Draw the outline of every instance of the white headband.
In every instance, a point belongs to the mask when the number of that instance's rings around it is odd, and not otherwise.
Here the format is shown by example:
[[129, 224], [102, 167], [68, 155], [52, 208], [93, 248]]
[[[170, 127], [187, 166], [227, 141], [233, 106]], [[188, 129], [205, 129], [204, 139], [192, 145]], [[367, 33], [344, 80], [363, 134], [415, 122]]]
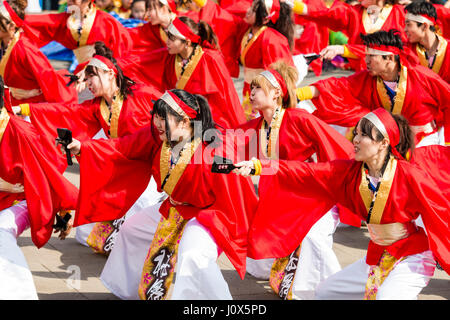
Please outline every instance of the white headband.
[[8, 21], [12, 21], [12, 20], [8, 11], [5, 7], [3, 3], [1, 3], [0, 6], [0, 14], [5, 17]]
[[273, 0], [264, 0], [265, 5], [267, 10], [267, 13], [270, 14], [273, 4]]
[[186, 40], [186, 37], [172, 24], [174, 23], [171, 23], [168, 28], [168, 32], [175, 36], [176, 36], [184, 40]]
[[387, 51], [380, 50], [367, 47], [366, 50], [366, 54], [373, 55], [380, 55], [384, 56], [389, 55], [394, 55], [394, 53]]
[[389, 140], [389, 135], [388, 137], [387, 131], [384, 125], [378, 117], [378, 116], [371, 112], [362, 117], [370, 121], [380, 132], [385, 138]]
[[434, 25], [434, 23], [429, 19], [423, 16], [419, 15], [415, 15], [411, 13], [407, 13], [405, 17], [408, 20], [414, 21], [420, 23], [425, 23], [430, 25]]
[[99, 60], [95, 58], [92, 58], [88, 64], [88, 66], [94, 66], [98, 68], [106, 71], [110, 71], [111, 70], [106, 64]]
[[159, 98], [168, 104], [175, 112], [183, 117], [185, 117], [189, 118], [189, 117], [182, 109], [178, 104], [167, 91]]
[[164, 5], [168, 6], [168, 4], [167, 0], [159, 0], [160, 3]]
[[279, 83], [273, 74], [269, 71], [266, 70], [260, 73], [260, 75], [261, 75], [268, 80], [271, 84], [273, 86], [276, 88], [281, 88], [280, 84]]

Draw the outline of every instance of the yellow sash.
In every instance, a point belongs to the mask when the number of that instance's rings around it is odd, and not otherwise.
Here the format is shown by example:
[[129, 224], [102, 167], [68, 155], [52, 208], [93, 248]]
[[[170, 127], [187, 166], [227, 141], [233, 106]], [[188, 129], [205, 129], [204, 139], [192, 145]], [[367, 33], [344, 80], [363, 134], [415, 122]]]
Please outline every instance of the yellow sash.
[[270, 125], [270, 130], [269, 141], [267, 141], [267, 137], [265, 127], [265, 121], [263, 121], [261, 126], [260, 133], [260, 147], [264, 156], [271, 159], [278, 159], [278, 151], [276, 147], [279, 135], [281, 125], [286, 109], [282, 107], [278, 107], [274, 114], [273, 118]]
[[367, 11], [367, 9], [364, 9], [362, 17], [362, 20], [364, 28], [366, 34], [372, 33], [380, 30], [386, 21], [390, 14], [394, 6], [390, 5], [385, 5], [381, 10], [377, 19], [374, 24], [372, 21]]
[[365, 291], [364, 300], [376, 300], [377, 293], [379, 288], [382, 284], [389, 274], [399, 262], [400, 262], [405, 258], [398, 259], [391, 255], [386, 251], [384, 251], [382, 256], [379, 262], [376, 266], [371, 266], [369, 273], [368, 279], [366, 284]]
[[[171, 207], [169, 211], [169, 215], [167, 219], [161, 218], [146, 258], [144, 264], [138, 291], [139, 295], [142, 300], [162, 300], [167, 298], [172, 281], [177, 260], [178, 248], [187, 220], [184, 220], [175, 207]], [[202, 140], [198, 138], [193, 141], [186, 144], [181, 152], [180, 157], [174, 168], [170, 171], [169, 165], [171, 151], [168, 143], [166, 142], [162, 145], [160, 159], [161, 183], [165, 192], [170, 196], [184, 171]], [[164, 182], [169, 172], [171, 174], [164, 185]]]
[[96, 17], [97, 8], [94, 5], [87, 13], [84, 19], [81, 27], [81, 31], [79, 32], [77, 24], [74, 16], [72, 15], [68, 17], [69, 23], [67, 24], [73, 38], [77, 43], [79, 47], [87, 45], [88, 38]]
[[4, 77], [6, 66], [13, 48], [19, 39], [20, 37], [20, 31], [17, 31], [13, 36], [13, 37], [8, 45], [6, 52], [4, 54], [1, 59], [0, 64], [0, 76], [3, 77]]
[[[180, 157], [175, 166], [171, 171], [170, 175], [165, 184], [163, 189], [170, 197], [177, 183], [184, 171], [186, 167], [189, 163], [195, 151], [200, 144], [202, 139], [198, 138], [191, 142], [187, 142], [182, 151]], [[171, 152], [169, 145], [166, 141], [161, 147], [160, 166], [161, 180], [161, 184], [163, 184], [166, 177], [169, 173], [170, 152]]]
[[121, 111], [123, 104], [123, 98], [121, 95], [117, 95], [112, 101], [111, 110], [107, 105], [105, 100], [103, 98], [100, 104], [100, 110], [103, 120], [109, 125], [110, 129], [110, 138], [118, 138], [118, 129], [119, 119]]
[[241, 53], [240, 58], [241, 62], [245, 67], [245, 58], [248, 51], [257, 39], [267, 28], [267, 26], [262, 26], [252, 37], [250, 40], [248, 39], [251, 28], [246, 32], [241, 42]]
[[9, 122], [10, 117], [5, 107], [4, 106], [1, 110], [0, 115], [0, 143], [1, 143], [3, 136]]
[[175, 87], [178, 89], [184, 89], [192, 74], [196, 68], [201, 59], [204, 52], [199, 44], [195, 50], [194, 54], [189, 61], [185, 67], [183, 74], [182, 71], [182, 58], [178, 55], [176, 56], [175, 65], [176, 76], [178, 80]]
[[388, 94], [381, 77], [377, 77], [377, 91], [383, 106], [386, 110], [390, 111], [394, 114], [401, 114], [403, 105], [404, 105], [404, 101], [406, 96], [407, 84], [408, 83], [407, 78], [407, 69], [405, 66], [401, 66], [400, 76], [398, 86], [394, 100], [394, 106], [392, 106], [391, 101]]
[[[380, 224], [381, 219], [392, 185], [396, 170], [397, 165], [397, 161], [392, 155], [387, 165], [386, 169], [380, 182], [381, 183], [373, 207], [369, 223], [374, 224]], [[364, 166], [362, 166], [361, 171], [361, 180], [359, 188], [360, 194], [368, 213], [373, 198], [372, 193], [368, 187], [367, 178]]]
[[[447, 47], [448, 43], [444, 38], [439, 35], [437, 35], [439, 42], [438, 47], [436, 53], [436, 57], [433, 65], [431, 69], [431, 70], [436, 73], [440, 73], [439, 72], [441, 68], [447, 51]], [[426, 51], [422, 45], [418, 44], [416, 46], [416, 51], [418, 55], [420, 62], [421, 65], [425, 67], [429, 68], [428, 60], [426, 58]]]

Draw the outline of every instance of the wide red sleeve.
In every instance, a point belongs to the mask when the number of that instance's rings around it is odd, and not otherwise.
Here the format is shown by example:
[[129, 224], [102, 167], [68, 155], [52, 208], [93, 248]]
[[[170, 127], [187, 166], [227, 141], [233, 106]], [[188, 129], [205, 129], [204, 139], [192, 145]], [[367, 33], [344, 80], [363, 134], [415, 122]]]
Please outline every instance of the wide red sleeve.
[[450, 37], [450, 8], [446, 8], [445, 6], [437, 4], [433, 4], [436, 9], [438, 20], [438, 24], [440, 27], [444, 38], [449, 39]]
[[70, 79], [63, 74], [70, 74], [67, 70], [56, 71], [42, 52], [32, 43], [27, 38], [22, 36], [21, 40], [23, 43], [23, 50], [17, 51], [20, 57], [21, 68], [25, 68], [36, 81], [45, 99], [44, 101], [50, 102], [75, 103], [78, 101], [78, 95], [75, 86], [66, 86]]
[[52, 41], [58, 41], [62, 36], [61, 31], [66, 28], [67, 19], [69, 15], [66, 13], [59, 13], [55, 14], [54, 13], [50, 14], [25, 14], [25, 21], [33, 32], [41, 42], [36, 43], [38, 47], [42, 47]]
[[98, 109], [98, 100], [89, 100], [80, 105], [80, 104], [43, 103], [30, 104], [30, 117], [31, 121], [41, 134], [54, 141], [57, 135], [56, 128], [66, 128], [72, 131], [73, 138], [83, 141], [91, 138], [102, 128], [98, 118], [96, 117], [95, 110]]
[[42, 247], [48, 241], [51, 236], [56, 213], [62, 210], [71, 210], [75, 209], [78, 195], [78, 189], [62, 175], [63, 171], [54, 160], [54, 151], [46, 149], [42, 143], [40, 137], [29, 122], [24, 121], [12, 115], [0, 145], [0, 151], [1, 173], [18, 171], [22, 171], [22, 176], [16, 181], [9, 181], [12, 183], [22, 183], [24, 186], [26, 200], [30, 218], [31, 234], [33, 242], [38, 248]]
[[262, 60], [264, 65], [264, 69], [269, 69], [270, 65], [279, 60], [283, 60], [292, 66], [295, 66], [293, 60], [292, 56], [292, 52], [290, 48], [287, 40], [284, 36], [274, 29], [268, 28], [261, 36], [263, 37], [262, 41]]
[[285, 160], [264, 162], [259, 184], [259, 193], [260, 201], [249, 232], [249, 257], [257, 259], [286, 257], [296, 249], [313, 225], [341, 199], [349, 196], [348, 191], [348, 186], [352, 186], [346, 180], [348, 176], [353, 176], [350, 171], [359, 165], [351, 160], [339, 160], [322, 163], [309, 163]]
[[373, 86], [372, 81], [374, 80], [369, 76], [367, 71], [361, 71], [350, 76], [339, 78], [333, 77], [311, 84], [319, 90], [319, 96], [311, 100], [317, 109], [313, 114], [328, 123], [348, 127], [356, 125], [360, 118], [371, 111], [364, 102], [368, 97]]
[[82, 144], [80, 156], [80, 192], [74, 225], [76, 226], [88, 223], [112, 220], [122, 217], [139, 197], [148, 185], [152, 172], [152, 162], [160, 143], [153, 138], [151, 126], [147, 126], [130, 135], [114, 139], [103, 139], [86, 141]]
[[[435, 179], [427, 174], [427, 172], [438, 173], [429, 169], [426, 170], [417, 169], [413, 170], [409, 170], [408, 182], [409, 187], [416, 196], [416, 202], [415, 207], [422, 217], [427, 233], [429, 245], [435, 257], [447, 273], [450, 274], [450, 235], [449, 231], [450, 211], [450, 203], [449, 198], [444, 195], [449, 194], [449, 183], [442, 184], [442, 179], [438, 177]], [[448, 152], [446, 152], [445, 159], [448, 166]], [[443, 174], [449, 176], [448, 167]], [[432, 167], [436, 165], [432, 163], [425, 164]], [[421, 166], [425, 165], [423, 162]]]

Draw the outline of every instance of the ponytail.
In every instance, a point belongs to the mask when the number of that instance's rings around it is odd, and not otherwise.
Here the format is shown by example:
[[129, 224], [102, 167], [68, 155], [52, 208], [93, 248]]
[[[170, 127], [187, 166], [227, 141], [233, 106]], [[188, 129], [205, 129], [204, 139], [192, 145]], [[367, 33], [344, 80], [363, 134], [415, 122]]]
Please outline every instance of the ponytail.
[[219, 44], [218, 39], [214, 31], [210, 25], [204, 21], [200, 20], [198, 23], [194, 22], [191, 18], [184, 16], [180, 16], [179, 19], [185, 24], [196, 34], [200, 37], [200, 42], [199, 44], [203, 47], [210, 47], [218, 50], [220, 48]]
[[396, 147], [397, 150], [403, 158], [407, 159], [407, 153], [411, 157], [415, 149], [415, 136], [406, 118], [398, 114], [392, 114], [393, 117], [399, 128], [400, 138], [399, 144]]

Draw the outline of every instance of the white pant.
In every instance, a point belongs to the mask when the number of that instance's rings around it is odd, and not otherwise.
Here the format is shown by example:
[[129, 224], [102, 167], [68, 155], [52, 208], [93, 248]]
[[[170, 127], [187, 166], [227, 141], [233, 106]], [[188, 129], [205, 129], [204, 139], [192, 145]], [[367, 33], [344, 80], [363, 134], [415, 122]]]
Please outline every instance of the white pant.
[[186, 223], [186, 225], [179, 245], [175, 281], [172, 294], [171, 299], [176, 300], [231, 300], [232, 297], [226, 282], [217, 263], [218, 255], [218, 247], [209, 231], [194, 218]]
[[32, 275], [25, 258], [17, 243], [17, 237], [30, 226], [26, 201], [22, 202], [4, 210], [0, 211], [0, 299], [17, 300], [36, 300], [38, 298]]
[[[300, 300], [309, 300], [314, 298], [314, 293], [317, 285], [331, 275], [341, 270], [339, 262], [333, 250], [333, 235], [339, 222], [339, 216], [336, 208], [334, 207], [317, 222], [310, 230], [301, 243], [301, 249], [292, 287], [293, 299]], [[247, 272], [256, 277], [265, 280], [269, 279], [271, 269], [274, 259], [270, 259], [254, 260], [247, 257]]]
[[[377, 300], [415, 300], [423, 288], [427, 286], [434, 273], [435, 265], [435, 261], [431, 251], [425, 251], [421, 253], [408, 256], [396, 265], [386, 278], [379, 288], [376, 296]], [[366, 264], [364, 257], [356, 262], [346, 267], [339, 272], [331, 276], [317, 287], [315, 298], [319, 300], [360, 300], [364, 299], [365, 289], [370, 269], [370, 266]]]
[[[155, 181], [153, 177], [152, 177], [147, 187], [138, 199], [133, 205], [126, 213], [126, 219], [129, 219], [132, 215], [158, 203], [162, 198], [164, 193], [159, 193], [157, 190], [157, 186]], [[95, 225], [95, 223], [89, 223], [91, 224], [82, 225], [76, 228], [76, 232], [75, 237], [77, 241], [83, 245], [88, 246], [87, 239]]]
[[125, 300], [134, 300], [139, 299], [138, 290], [145, 260], [159, 222], [161, 217], [159, 210], [161, 203], [157, 204], [142, 210], [126, 220], [121, 227], [116, 239], [115, 244], [108, 257], [100, 278], [105, 287], [118, 297]]

